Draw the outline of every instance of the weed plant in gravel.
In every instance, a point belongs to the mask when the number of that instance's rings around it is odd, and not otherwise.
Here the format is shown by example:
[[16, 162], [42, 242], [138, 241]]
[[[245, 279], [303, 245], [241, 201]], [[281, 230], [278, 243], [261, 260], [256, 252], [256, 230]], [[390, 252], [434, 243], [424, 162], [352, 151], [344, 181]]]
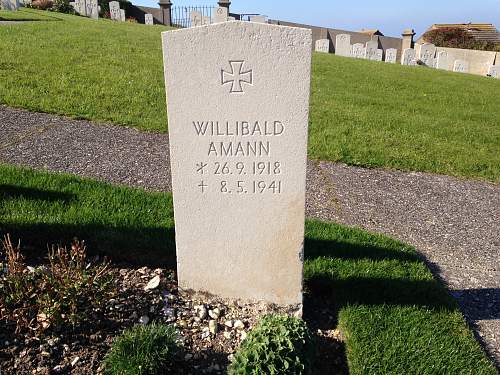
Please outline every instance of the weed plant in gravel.
[[43, 332], [49, 328], [57, 329], [74, 327], [80, 325], [89, 319], [96, 319], [97, 315], [106, 300], [114, 295], [114, 281], [109, 269], [107, 262], [97, 263], [87, 260], [85, 245], [75, 239], [69, 251], [64, 247], [53, 247], [48, 254], [49, 266], [33, 267], [27, 266], [21, 253], [20, 246], [13, 246], [10, 236], [6, 235], [1, 243], [2, 247], [0, 251], [0, 319], [15, 324], [16, 333], [27, 331]]
[[[386, 237], [330, 223], [308, 220], [306, 224], [304, 273], [307, 291], [305, 295], [304, 317], [313, 331], [331, 332], [338, 327], [345, 341], [350, 374], [462, 374], [495, 375], [496, 371], [475, 340], [458, 308], [447, 292], [435, 279], [412, 247]], [[154, 261], [170, 266], [174, 255], [172, 202], [169, 193], [151, 193], [140, 190], [113, 186], [84, 179], [0, 165], [0, 234], [10, 232], [13, 239], [29, 237], [34, 250], [45, 248], [46, 244], [58, 242], [59, 238], [77, 235], [90, 243], [105, 244], [100, 250], [112, 256], [143, 262]], [[326, 312], [326, 321], [319, 317], [319, 312]]]
[[282, 315], [269, 315], [263, 317], [256, 327], [252, 330], [235, 355], [233, 361], [228, 370], [229, 375], [252, 375], [266, 374], [273, 375], [284, 374], [307, 374], [312, 367], [315, 351], [313, 338], [305, 322], [301, 319]]
[[119, 336], [115, 339], [109, 352], [106, 356], [104, 362], [104, 372], [108, 375], [157, 375], [169, 373], [168, 369], [172, 366], [171, 362], [177, 348], [177, 334], [173, 326], [154, 322], [148, 325], [138, 325], [126, 330]]
[[[500, 121], [500, 106], [495, 105], [500, 81], [490, 78], [417, 67], [412, 67], [339, 57], [332, 54], [315, 54], [313, 58], [310, 121], [309, 157], [314, 159], [340, 161], [353, 165], [431, 172], [500, 181], [500, 131], [497, 125]], [[24, 9], [16, 12], [17, 16], [57, 18], [57, 22], [35, 22], [0, 27], [0, 103], [36, 111], [48, 112], [136, 127], [140, 129], [165, 132], [167, 125], [160, 33], [166, 27], [114, 22]]]

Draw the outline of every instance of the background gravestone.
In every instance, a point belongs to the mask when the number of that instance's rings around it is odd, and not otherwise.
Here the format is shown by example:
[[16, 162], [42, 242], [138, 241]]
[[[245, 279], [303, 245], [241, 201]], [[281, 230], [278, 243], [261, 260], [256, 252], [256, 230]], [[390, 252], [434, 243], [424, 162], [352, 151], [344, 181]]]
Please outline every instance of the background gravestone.
[[98, 19], [99, 17], [99, 8], [98, 1], [96, 0], [86, 0], [87, 16], [93, 19]]
[[404, 49], [402, 56], [401, 64], [404, 65], [417, 65], [416, 58], [416, 54], [414, 49], [410, 48], [406, 49]]
[[351, 36], [348, 34], [337, 34], [336, 37], [335, 50], [335, 54], [340, 56], [349, 57], [351, 56]]
[[365, 46], [361, 43], [357, 43], [352, 45], [352, 51], [351, 53], [352, 57], [357, 58], [364, 59], [366, 51], [365, 50]]
[[250, 22], [259, 23], [267, 23], [267, 17], [259, 15], [257, 16], [250, 16], [249, 18]]
[[83, 16], [86, 16], [86, 5], [85, 0], [75, 0], [75, 11], [79, 14]]
[[200, 12], [196, 11], [191, 11], [190, 17], [191, 19], [191, 25], [192, 27], [201, 26], [202, 24], [202, 15]]
[[302, 279], [307, 141], [312, 41], [312, 30], [249, 22], [235, 21], [162, 33], [167, 99], [178, 272], [179, 288], [206, 292], [228, 298], [263, 301], [300, 308], [302, 301]]
[[316, 52], [329, 53], [330, 51], [330, 41], [327, 39], [320, 39], [315, 41], [315, 50]]
[[397, 59], [397, 49], [391, 48], [389, 49], [387, 49], [385, 53], [385, 62], [395, 64]]
[[434, 44], [426, 43], [420, 46], [419, 55], [419, 59], [427, 66], [431, 67], [435, 67], [436, 65], [435, 63], [436, 47]]
[[500, 78], [500, 66], [496, 65], [491, 65], [488, 70], [488, 75], [494, 78]]
[[145, 14], [145, 25], [153, 25], [154, 23], [153, 15], [151, 14]]
[[118, 19], [122, 22], [125, 22], [126, 20], [126, 14], [124, 9], [121, 9], [119, 10], [120, 14], [120, 19]]
[[365, 58], [369, 60], [376, 60], [378, 57], [378, 42], [376, 41], [370, 41], [366, 43]]
[[469, 64], [467, 61], [461, 60], [455, 60], [453, 70], [454, 72], [467, 73], [469, 72]]
[[1, 0], [0, 4], [2, 10], [13, 11], [17, 11], [20, 6], [19, 0]]
[[451, 65], [450, 58], [448, 52], [444, 51], [441, 51], [437, 53], [436, 66], [437, 69], [450, 70], [451, 70]]
[[[116, 21], [120, 21], [121, 17], [120, 12], [120, 3], [117, 1], [111, 1], [110, 3], [109, 1], [110, 17], [111, 19]], [[78, 1], [80, 0], [75, 0]]]
[[376, 61], [383, 61], [383, 50], [381, 49], [377, 49], [375, 54], [374, 59]]
[[207, 16], [203, 16], [202, 14], [201, 21], [201, 25], [210, 25], [211, 23], [211, 17]]
[[219, 7], [214, 10], [213, 19], [214, 19], [214, 23], [218, 23], [225, 22], [228, 20], [229, 13], [228, 15], [228, 8], [224, 7]]

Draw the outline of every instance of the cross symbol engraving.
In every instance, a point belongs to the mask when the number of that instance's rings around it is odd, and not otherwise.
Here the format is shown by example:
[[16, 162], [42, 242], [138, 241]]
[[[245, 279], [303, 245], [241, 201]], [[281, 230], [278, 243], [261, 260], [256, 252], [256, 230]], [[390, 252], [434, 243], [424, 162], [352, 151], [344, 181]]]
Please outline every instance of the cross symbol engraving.
[[221, 68], [221, 84], [223, 85], [231, 83], [230, 93], [244, 93], [242, 83], [253, 85], [253, 70], [243, 71], [243, 66], [245, 63], [246, 62], [241, 60], [237, 61], [229, 61], [232, 71], [228, 72]]
[[204, 193], [204, 189], [209, 186], [205, 184], [203, 180], [202, 180], [200, 184], [197, 186], [201, 188], [201, 192]]

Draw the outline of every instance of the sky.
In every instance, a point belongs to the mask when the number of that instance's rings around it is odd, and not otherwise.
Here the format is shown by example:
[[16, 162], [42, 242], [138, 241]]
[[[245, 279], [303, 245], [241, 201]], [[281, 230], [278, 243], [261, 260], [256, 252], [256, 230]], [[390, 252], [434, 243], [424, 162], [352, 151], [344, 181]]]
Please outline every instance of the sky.
[[[377, 0], [299, 0], [232, 0], [230, 11], [236, 13], [256, 13], [265, 15], [270, 18], [319, 26], [356, 31], [363, 29], [378, 29], [388, 36], [400, 36], [404, 29], [413, 28], [419, 37], [430, 26], [435, 23], [494, 23], [500, 30], [500, 0]], [[218, 5], [216, 0], [171, 0], [174, 6]], [[158, 0], [131, 0], [133, 4], [158, 7]]]

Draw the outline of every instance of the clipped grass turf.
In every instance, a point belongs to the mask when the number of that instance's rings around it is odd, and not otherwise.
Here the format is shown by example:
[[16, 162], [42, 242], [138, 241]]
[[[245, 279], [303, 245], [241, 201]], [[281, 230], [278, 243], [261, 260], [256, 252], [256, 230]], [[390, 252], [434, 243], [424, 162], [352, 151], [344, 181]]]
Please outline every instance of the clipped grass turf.
[[[417, 67], [402, 66], [340, 57], [330, 54], [314, 54], [313, 61], [309, 153], [310, 158], [345, 162], [352, 165], [422, 171], [500, 181], [500, 107], [498, 99], [500, 80]], [[75, 16], [23, 9], [8, 16], [15, 17], [56, 17], [60, 22], [37, 22], [0, 27], [0, 103], [36, 111], [48, 112], [136, 127], [143, 130], [165, 132], [167, 125], [160, 34], [166, 27], [113, 22], [106, 20], [92, 20]], [[8, 12], [0, 12], [1, 18]]]
[[[338, 325], [346, 340], [347, 357], [351, 374], [455, 374], [495, 375], [496, 371], [474, 339], [456, 305], [444, 289], [432, 276], [413, 248], [386, 237], [330, 223], [306, 221], [305, 253], [306, 307], [308, 299], [320, 299], [338, 319]], [[167, 193], [154, 193], [63, 175], [50, 174], [0, 164], [0, 234], [11, 233], [15, 242], [19, 237], [33, 255], [45, 250], [47, 243], [67, 242], [74, 236], [87, 241], [88, 249], [110, 255], [116, 260], [132, 260], [138, 263], [174, 266], [175, 253], [173, 212], [171, 195]]]

